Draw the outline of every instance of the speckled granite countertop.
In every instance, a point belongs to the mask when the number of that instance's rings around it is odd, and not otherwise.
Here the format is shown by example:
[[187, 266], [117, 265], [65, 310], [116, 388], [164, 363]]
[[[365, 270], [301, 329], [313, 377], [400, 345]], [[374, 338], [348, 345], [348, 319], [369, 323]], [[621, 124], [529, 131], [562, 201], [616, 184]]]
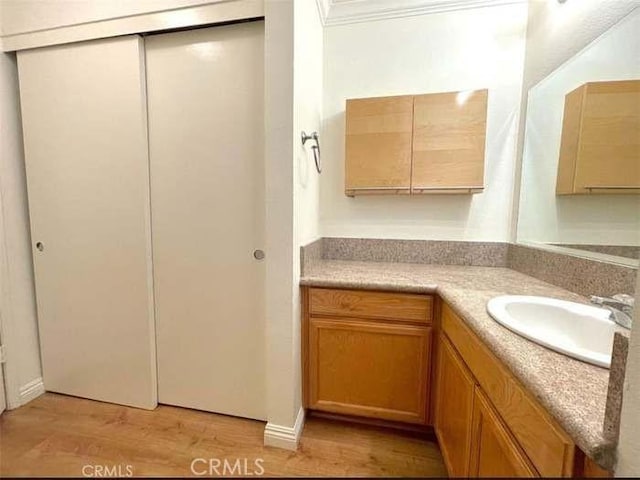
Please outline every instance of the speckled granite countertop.
[[615, 462], [615, 446], [604, 437], [603, 429], [609, 374], [608, 370], [587, 364], [554, 352], [521, 337], [498, 324], [486, 313], [486, 302], [493, 297], [505, 294], [546, 296], [570, 301], [587, 302], [584, 297], [507, 268], [388, 263], [318, 260], [306, 265], [300, 285], [425, 293], [436, 293], [455, 309], [478, 336], [482, 338], [497, 357], [501, 359], [568, 433], [583, 452], [604, 468], [612, 470]]

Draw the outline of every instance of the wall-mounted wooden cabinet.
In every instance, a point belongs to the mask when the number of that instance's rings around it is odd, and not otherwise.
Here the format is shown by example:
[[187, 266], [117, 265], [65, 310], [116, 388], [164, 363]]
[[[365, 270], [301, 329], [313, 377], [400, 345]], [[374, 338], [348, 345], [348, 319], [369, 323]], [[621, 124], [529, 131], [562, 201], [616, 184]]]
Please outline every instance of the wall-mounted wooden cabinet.
[[421, 95], [414, 98], [412, 165], [412, 193], [449, 192], [471, 193], [481, 191], [483, 187], [488, 90]]
[[345, 174], [346, 190], [348, 195], [373, 192], [378, 193], [409, 194], [411, 185], [411, 152], [413, 109], [413, 96], [399, 96], [366, 99], [348, 100], [346, 108], [346, 144], [345, 148], [346, 168]]
[[305, 406], [312, 410], [423, 425], [428, 423], [429, 382], [431, 367], [431, 327], [432, 297], [421, 295], [313, 288], [302, 291], [306, 302], [303, 330], [304, 382]]
[[345, 172], [345, 193], [349, 196], [369, 194], [475, 193], [483, 190], [486, 125], [488, 90], [467, 91], [408, 96], [349, 99], [346, 105]]
[[566, 95], [565, 100], [561, 143], [557, 179], [556, 191], [557, 195], [576, 194], [619, 194], [640, 193], [640, 80], [592, 82], [583, 85]]

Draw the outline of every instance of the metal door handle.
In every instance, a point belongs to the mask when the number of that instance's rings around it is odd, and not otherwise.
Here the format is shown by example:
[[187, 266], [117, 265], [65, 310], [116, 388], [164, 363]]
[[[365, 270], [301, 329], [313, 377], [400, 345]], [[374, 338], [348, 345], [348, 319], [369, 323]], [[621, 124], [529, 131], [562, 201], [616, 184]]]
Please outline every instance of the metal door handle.
[[42, 242], [37, 242], [36, 245], [37, 251], [38, 249], [41, 253], [44, 249], [44, 246]]
[[264, 251], [260, 249], [256, 249], [255, 251], [254, 249], [253, 255], [256, 260], [260, 260], [264, 259], [265, 255], [265, 253]]

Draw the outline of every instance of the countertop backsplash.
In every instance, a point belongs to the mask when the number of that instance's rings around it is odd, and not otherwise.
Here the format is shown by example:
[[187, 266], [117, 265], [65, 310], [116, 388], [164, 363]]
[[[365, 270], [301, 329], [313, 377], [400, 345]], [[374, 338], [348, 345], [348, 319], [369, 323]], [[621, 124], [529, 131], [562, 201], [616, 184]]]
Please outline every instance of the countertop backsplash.
[[634, 295], [637, 268], [613, 264], [520, 245], [501, 242], [446, 241], [349, 238], [328, 238], [319, 239], [301, 248], [301, 268], [304, 273], [304, 266], [315, 260], [331, 260], [456, 265], [506, 267], [585, 296], [593, 295], [608, 296], [619, 293]]

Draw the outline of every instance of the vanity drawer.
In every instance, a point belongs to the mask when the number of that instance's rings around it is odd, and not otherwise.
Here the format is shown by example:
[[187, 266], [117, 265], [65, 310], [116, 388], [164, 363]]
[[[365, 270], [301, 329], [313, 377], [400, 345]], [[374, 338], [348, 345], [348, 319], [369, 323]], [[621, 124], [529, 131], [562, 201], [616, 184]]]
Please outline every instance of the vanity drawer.
[[428, 324], [432, 323], [433, 307], [433, 297], [428, 295], [406, 294], [402, 293], [316, 288], [310, 288], [309, 293], [309, 307], [311, 315], [319, 315], [405, 321], [415, 323]]
[[572, 475], [575, 446], [566, 433], [510, 372], [446, 303], [442, 310], [442, 330], [456, 348], [478, 382], [518, 442], [542, 477], [566, 477]]

